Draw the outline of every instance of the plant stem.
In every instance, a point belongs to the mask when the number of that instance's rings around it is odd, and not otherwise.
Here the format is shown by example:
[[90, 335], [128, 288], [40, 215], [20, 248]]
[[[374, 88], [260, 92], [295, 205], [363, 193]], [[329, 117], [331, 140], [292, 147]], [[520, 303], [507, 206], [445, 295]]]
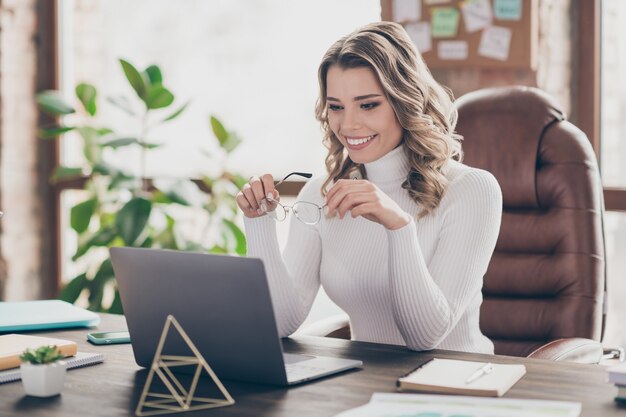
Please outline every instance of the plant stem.
[[140, 147], [140, 191], [143, 193], [149, 190], [148, 178], [146, 176], [146, 152], [147, 148], [144, 146], [145, 142], [145, 137], [147, 134], [148, 128], [147, 124], [148, 114], [147, 108], [142, 118], [141, 131], [138, 140]]

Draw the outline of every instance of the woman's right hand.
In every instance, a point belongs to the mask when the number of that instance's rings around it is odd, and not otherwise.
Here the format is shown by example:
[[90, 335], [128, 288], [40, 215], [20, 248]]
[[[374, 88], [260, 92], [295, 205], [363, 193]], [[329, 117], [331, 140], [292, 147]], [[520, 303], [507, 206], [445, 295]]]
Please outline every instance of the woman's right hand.
[[254, 218], [262, 216], [275, 209], [279, 200], [279, 192], [275, 189], [272, 174], [263, 174], [260, 178], [255, 176], [251, 177], [248, 183], [246, 183], [236, 197], [236, 201], [239, 207], [247, 218]]

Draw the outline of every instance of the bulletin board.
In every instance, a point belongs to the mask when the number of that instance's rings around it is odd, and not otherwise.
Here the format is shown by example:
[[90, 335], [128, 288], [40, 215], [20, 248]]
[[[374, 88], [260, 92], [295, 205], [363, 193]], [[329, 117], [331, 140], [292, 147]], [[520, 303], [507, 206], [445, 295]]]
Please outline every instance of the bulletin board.
[[415, 43], [430, 68], [505, 68], [536, 69], [538, 41], [538, 0], [381, 0], [382, 20], [395, 21], [403, 25]]

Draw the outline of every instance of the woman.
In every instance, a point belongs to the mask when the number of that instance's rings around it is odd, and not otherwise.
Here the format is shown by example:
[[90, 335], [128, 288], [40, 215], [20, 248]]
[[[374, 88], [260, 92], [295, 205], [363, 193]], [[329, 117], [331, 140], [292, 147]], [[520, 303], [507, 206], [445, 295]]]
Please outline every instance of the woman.
[[433, 78], [402, 26], [387, 21], [368, 25], [339, 40], [327, 51], [319, 68], [320, 96], [315, 111], [325, 133], [327, 177], [314, 179], [305, 185], [297, 199], [323, 207], [324, 214], [315, 222], [291, 221], [288, 241], [282, 256], [279, 249], [273, 215], [279, 197], [272, 176], [253, 177], [237, 196], [238, 205], [244, 212], [249, 256], [261, 258], [266, 268], [280, 335], [284, 337], [294, 332], [306, 317], [321, 284], [331, 299], [349, 315], [353, 340], [405, 345], [412, 350], [444, 349], [493, 354], [493, 343], [481, 333], [479, 326], [482, 281], [498, 236], [501, 215], [502, 199], [498, 184], [490, 173], [462, 165], [459, 138], [453, 133], [457, 115], [450, 96]]

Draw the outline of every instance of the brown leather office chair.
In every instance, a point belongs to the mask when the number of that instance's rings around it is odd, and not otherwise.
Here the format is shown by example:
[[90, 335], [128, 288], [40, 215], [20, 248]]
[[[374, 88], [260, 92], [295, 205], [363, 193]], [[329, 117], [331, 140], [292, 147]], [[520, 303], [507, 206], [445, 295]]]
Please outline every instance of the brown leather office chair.
[[467, 94], [456, 101], [459, 114], [457, 130], [463, 137], [464, 163], [491, 172], [499, 182], [503, 195], [503, 218], [497, 245], [484, 280], [480, 325], [483, 333], [494, 342], [497, 354], [597, 363], [602, 355], [601, 339], [604, 325], [603, 305], [605, 290], [605, 250], [603, 230], [603, 204], [602, 187], [595, 155], [589, 141], [583, 132], [567, 121], [563, 112], [550, 96], [538, 89], [525, 87], [488, 88]]
[[[605, 252], [602, 220], [603, 210], [602, 188], [594, 152], [585, 134], [566, 120], [563, 112], [547, 94], [535, 88], [519, 87], [505, 87], [480, 90], [467, 94], [456, 101], [459, 112], [458, 132], [463, 136], [464, 164], [490, 171], [497, 179], [503, 191], [503, 215], [501, 229], [496, 248], [484, 280], [484, 300], [481, 310], [481, 329], [494, 343], [497, 354], [591, 363], [597, 363], [603, 355], [601, 340], [604, 322], [603, 305], [605, 282]], [[336, 337], [350, 337], [345, 317], [334, 317], [307, 327], [306, 333]]]

